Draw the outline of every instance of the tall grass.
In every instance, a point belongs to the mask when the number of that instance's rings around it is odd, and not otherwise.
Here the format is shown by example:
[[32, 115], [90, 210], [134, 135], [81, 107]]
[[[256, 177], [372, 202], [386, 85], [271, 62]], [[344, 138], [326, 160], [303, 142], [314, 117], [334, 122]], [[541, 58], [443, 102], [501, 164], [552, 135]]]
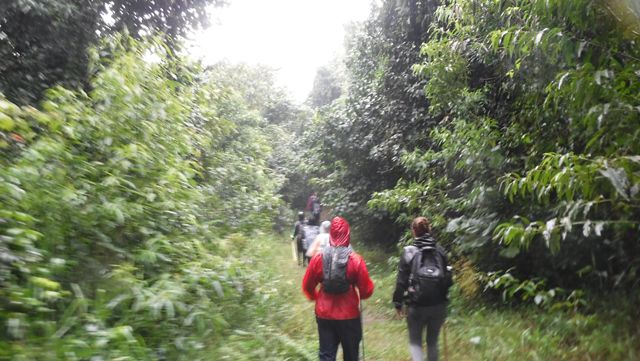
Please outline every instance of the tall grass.
[[231, 332], [227, 337], [210, 344], [211, 359], [220, 360], [315, 360], [317, 344], [315, 332], [315, 321], [312, 304], [302, 294], [300, 286], [303, 272], [291, 258], [290, 244], [286, 238], [273, 235], [257, 234], [251, 237], [251, 246], [247, 247], [248, 252], [245, 256], [248, 275], [252, 282], [248, 287], [252, 293], [243, 304], [245, 315], [231, 325]]
[[[637, 312], [632, 301], [619, 296], [592, 301], [592, 308], [598, 310], [587, 314], [545, 311], [531, 307], [514, 308], [509, 306], [465, 298], [457, 284], [452, 290], [448, 319], [446, 325], [448, 359], [458, 361], [496, 360], [501, 361], [541, 360], [556, 361], [630, 361], [640, 359], [640, 343], [638, 339]], [[246, 257], [254, 284], [248, 286], [255, 290], [245, 302], [244, 316], [231, 326], [231, 333], [210, 345], [211, 360], [317, 360], [318, 341], [312, 303], [302, 295], [301, 282], [304, 270], [292, 260], [289, 242], [276, 236], [261, 234], [252, 238], [251, 254]], [[391, 299], [394, 286], [397, 259], [395, 250], [383, 251], [358, 243], [353, 246], [365, 259], [376, 288], [372, 297], [364, 302], [364, 344], [366, 361], [410, 361], [405, 320], [396, 319]], [[441, 333], [440, 341], [441, 359], [443, 359], [445, 347]]]
[[[640, 359], [640, 330], [638, 322], [637, 300], [627, 298], [623, 295], [602, 295], [591, 298], [591, 312], [575, 313], [542, 310], [534, 307], [513, 308], [507, 305], [489, 303], [478, 298], [467, 298], [457, 283], [452, 289], [450, 296], [449, 316], [446, 323], [448, 359], [458, 361], [494, 360], [499, 361], [542, 360], [557, 361], [631, 361]], [[356, 242], [355, 247], [365, 258], [376, 287], [373, 297], [365, 303], [365, 342], [367, 359], [397, 361], [410, 360], [405, 320], [395, 319], [391, 298], [395, 283], [397, 262], [396, 251], [383, 251]], [[440, 342], [441, 360], [444, 352], [444, 344], [441, 332]]]

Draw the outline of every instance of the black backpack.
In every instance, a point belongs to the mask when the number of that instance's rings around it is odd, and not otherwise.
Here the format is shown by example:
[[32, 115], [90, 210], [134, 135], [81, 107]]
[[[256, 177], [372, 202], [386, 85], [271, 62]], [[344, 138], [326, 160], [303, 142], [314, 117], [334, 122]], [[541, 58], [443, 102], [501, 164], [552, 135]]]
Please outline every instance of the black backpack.
[[328, 246], [323, 252], [323, 279], [322, 283], [324, 292], [331, 294], [339, 294], [347, 292], [349, 289], [351, 284], [346, 277], [346, 270], [350, 255], [352, 250], [348, 247], [338, 247]]
[[420, 306], [431, 306], [439, 304], [446, 300], [447, 287], [446, 282], [446, 266], [443, 258], [439, 251], [435, 248], [428, 248], [419, 251], [414, 254], [411, 263], [411, 273], [409, 281], [409, 297], [413, 304]]

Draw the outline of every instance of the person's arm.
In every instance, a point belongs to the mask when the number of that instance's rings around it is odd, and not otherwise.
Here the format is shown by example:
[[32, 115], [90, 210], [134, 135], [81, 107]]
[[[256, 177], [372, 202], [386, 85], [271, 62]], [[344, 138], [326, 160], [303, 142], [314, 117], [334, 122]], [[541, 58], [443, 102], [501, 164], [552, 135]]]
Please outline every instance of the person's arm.
[[409, 286], [410, 266], [410, 262], [407, 261], [407, 250], [406, 248], [401, 256], [398, 268], [398, 272], [396, 282], [396, 286], [393, 295], [393, 302], [396, 310], [400, 310], [404, 303], [404, 295], [407, 290]]
[[302, 289], [306, 297], [310, 300], [316, 300], [318, 291], [316, 286], [321, 282], [322, 272], [322, 257], [316, 254], [310, 261], [307, 267], [303, 280], [302, 285]]
[[445, 249], [438, 245], [438, 251], [440, 254], [444, 262], [444, 266], [445, 276], [444, 282], [445, 290], [447, 290], [453, 285], [452, 272], [449, 268], [448, 257], [447, 257]]
[[364, 259], [361, 259], [359, 263], [358, 276], [357, 275], [356, 285], [358, 288], [360, 299], [366, 299], [370, 297], [373, 293], [374, 289], [374, 284], [369, 275]]

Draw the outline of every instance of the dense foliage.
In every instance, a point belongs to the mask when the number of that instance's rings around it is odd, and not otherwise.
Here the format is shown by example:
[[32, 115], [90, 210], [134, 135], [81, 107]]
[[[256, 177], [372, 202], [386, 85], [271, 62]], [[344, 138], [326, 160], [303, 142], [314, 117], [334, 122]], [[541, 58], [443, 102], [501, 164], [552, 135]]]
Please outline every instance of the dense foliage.
[[[456, 244], [473, 255], [478, 262], [488, 267], [515, 266], [519, 275], [549, 279], [553, 284], [571, 287], [588, 284], [606, 287], [633, 286], [640, 261], [637, 244], [638, 232], [639, 149], [634, 141], [640, 133], [637, 34], [618, 22], [612, 9], [598, 1], [460, 2], [439, 8], [433, 38], [422, 47], [426, 60], [414, 69], [429, 80], [426, 90], [433, 111], [446, 117], [431, 133], [436, 146], [406, 154], [403, 162], [417, 174], [412, 183], [400, 184], [395, 191], [379, 197], [397, 205], [397, 197], [407, 192], [425, 194], [424, 201], [405, 205], [432, 214], [443, 215]], [[492, 255], [499, 250], [503, 260], [496, 262]]]
[[[269, 229], [280, 202], [275, 193], [282, 180], [267, 166], [272, 147], [265, 119], [230, 88], [208, 80], [220, 76], [165, 54], [160, 42], [142, 46], [124, 37], [109, 38], [93, 61], [96, 74], [89, 93], [61, 88], [50, 89], [41, 107], [18, 106], [4, 99], [0, 100], [0, 133], [2, 137], [0, 233], [0, 322], [3, 326], [0, 357], [30, 360], [71, 359], [206, 359], [207, 350], [228, 334], [231, 322], [249, 322], [249, 317], [242, 312], [244, 302], [251, 298], [255, 288], [241, 257], [250, 243], [249, 234], [256, 229]], [[160, 61], [144, 61], [153, 52]], [[233, 235], [241, 230], [247, 236]]]
[[43, 91], [57, 84], [62, 84], [70, 88], [87, 87], [90, 78], [88, 48], [97, 44], [102, 36], [126, 30], [135, 37], [161, 32], [166, 33], [165, 42], [175, 48], [179, 42], [179, 38], [191, 29], [208, 23], [206, 7], [210, 5], [219, 6], [224, 4], [224, 0], [157, 0], [153, 1], [137, 0], [36, 0], [3, 0], [0, 5], [0, 91], [10, 100], [20, 104], [33, 103], [40, 99]]
[[293, 102], [284, 89], [277, 86], [273, 76], [273, 70], [265, 66], [248, 66], [244, 64], [235, 64], [219, 63], [210, 67], [208, 75], [209, 80], [232, 91], [241, 97], [250, 109], [256, 112], [266, 121], [261, 127], [264, 134], [268, 137], [273, 150], [268, 158], [268, 164], [280, 178], [281, 187], [278, 192], [287, 205], [280, 212], [281, 217], [275, 226], [277, 230], [282, 231], [291, 227], [291, 215], [288, 208], [302, 210], [306, 205], [306, 198], [310, 193], [309, 185], [304, 174], [298, 172], [297, 166], [304, 161], [300, 150], [301, 146], [297, 143], [304, 131], [307, 120], [310, 116], [308, 109]]
[[329, 105], [341, 96], [344, 90], [344, 67], [340, 58], [336, 58], [330, 65], [320, 67], [316, 73], [312, 89], [307, 100], [308, 104], [313, 108], [320, 108]]
[[[531, 358], [576, 359], [634, 359], [640, 350], [634, 325], [640, 255], [640, 8], [625, 0], [458, 0], [454, 1], [382, 0], [366, 21], [351, 28], [343, 64], [332, 63], [320, 69], [308, 101], [312, 111], [293, 103], [283, 89], [276, 87], [271, 68], [221, 63], [205, 68], [179, 55], [180, 39], [188, 30], [206, 23], [206, 7], [224, 5], [222, 0], [139, 1], [11, 0], [0, 3], [0, 220], [0, 360], [191, 360], [314, 359], [312, 304], [303, 298], [291, 277], [299, 272], [290, 260], [289, 246], [264, 232], [288, 230], [293, 219], [291, 209], [302, 209], [314, 189], [332, 212], [346, 215], [354, 226], [358, 250], [408, 239], [407, 224], [416, 215], [427, 215], [432, 221], [437, 239], [452, 251], [456, 272], [452, 318], [454, 344], [467, 351], [470, 323], [487, 339], [502, 334], [509, 342], [473, 343], [482, 358], [511, 359], [516, 345]], [[400, 352], [387, 331], [402, 335], [388, 319], [393, 311], [388, 303], [397, 259], [379, 250], [367, 259], [383, 294], [376, 295], [369, 320], [391, 360]], [[531, 302], [549, 310], [541, 317], [532, 308], [490, 309], [465, 301], [484, 292], [518, 303]], [[536, 323], [551, 325], [547, 334]]]
[[[332, 205], [336, 211], [348, 214], [354, 224], [366, 238], [380, 242], [394, 242], [399, 232], [388, 212], [373, 211], [365, 206], [372, 193], [392, 187], [405, 172], [399, 161], [403, 149], [421, 144], [425, 139], [425, 133], [415, 131], [433, 124], [434, 120], [427, 112], [428, 104], [422, 89], [425, 82], [412, 73], [411, 66], [419, 60], [419, 45], [428, 38], [428, 28], [435, 4], [428, 1], [384, 1], [380, 7], [375, 9], [368, 20], [354, 27], [346, 43], [346, 91], [341, 98], [328, 105], [318, 109], [318, 118], [308, 130], [304, 144], [306, 148], [304, 170], [312, 177], [316, 177], [315, 186], [322, 191], [323, 200]], [[322, 78], [317, 78], [318, 82], [312, 94], [312, 104], [322, 105], [327, 102], [314, 99], [323, 93], [320, 87]], [[325, 86], [325, 93], [332, 88]]]
[[[640, 54], [637, 9], [623, 1], [468, 1], [442, 2], [384, 1], [351, 40], [347, 61], [348, 93], [329, 107], [321, 109], [311, 136], [316, 141], [309, 153], [315, 163], [312, 170], [336, 208], [353, 216], [382, 217], [389, 211], [403, 227], [418, 213], [431, 217], [440, 239], [484, 271], [493, 272], [477, 278], [513, 297], [543, 303], [549, 298], [570, 298], [574, 306], [582, 302], [578, 294], [564, 290], [578, 288], [633, 289], [640, 266], [639, 248], [640, 152], [636, 139], [640, 136]], [[367, 200], [371, 210], [361, 211]], [[421, 43], [419, 59], [415, 49]], [[393, 230], [395, 241], [401, 235]]]

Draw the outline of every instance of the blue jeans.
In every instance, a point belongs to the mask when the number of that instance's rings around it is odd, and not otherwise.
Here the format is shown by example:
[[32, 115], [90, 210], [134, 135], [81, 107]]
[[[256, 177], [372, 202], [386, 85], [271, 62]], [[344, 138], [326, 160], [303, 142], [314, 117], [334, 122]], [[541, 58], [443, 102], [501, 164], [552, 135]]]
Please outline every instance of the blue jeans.
[[409, 335], [409, 348], [413, 361], [423, 361], [422, 343], [424, 330], [426, 329], [427, 350], [428, 354], [428, 361], [438, 361], [438, 336], [441, 328], [445, 320], [447, 311], [447, 302], [439, 305], [419, 307], [420, 306], [409, 306], [408, 311], [407, 319]]

